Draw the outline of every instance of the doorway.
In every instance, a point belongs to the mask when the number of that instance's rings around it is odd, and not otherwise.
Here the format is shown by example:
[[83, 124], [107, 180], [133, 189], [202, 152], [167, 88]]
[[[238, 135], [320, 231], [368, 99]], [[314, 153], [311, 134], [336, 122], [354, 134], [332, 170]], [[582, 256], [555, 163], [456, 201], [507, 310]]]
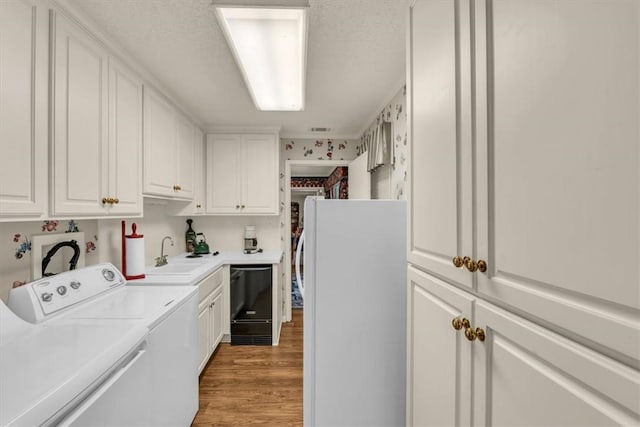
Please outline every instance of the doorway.
[[[298, 201], [298, 220], [299, 224], [304, 221], [303, 202], [305, 196], [312, 195], [316, 195], [321, 191], [324, 195], [324, 187], [314, 186], [299, 190], [292, 190], [291, 177], [326, 177], [330, 175], [336, 167], [349, 167], [350, 161], [318, 160], [287, 160], [285, 164], [285, 185], [284, 189], [285, 201], [285, 228], [290, 229], [292, 224], [291, 205], [292, 200]], [[292, 262], [294, 259], [292, 255], [292, 248], [294, 243], [285, 230], [285, 263], [285, 317], [288, 322], [292, 317], [292, 278], [295, 274], [292, 268]], [[350, 170], [347, 175], [351, 175]]]

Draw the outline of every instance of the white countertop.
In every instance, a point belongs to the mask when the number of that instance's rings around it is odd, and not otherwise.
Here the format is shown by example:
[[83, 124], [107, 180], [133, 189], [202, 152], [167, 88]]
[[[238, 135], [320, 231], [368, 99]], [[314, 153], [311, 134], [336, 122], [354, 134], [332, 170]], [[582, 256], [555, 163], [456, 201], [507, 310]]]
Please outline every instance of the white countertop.
[[179, 255], [168, 258], [168, 264], [162, 267], [146, 266], [146, 277], [142, 279], [128, 281], [127, 285], [182, 285], [193, 286], [197, 284], [221, 266], [231, 264], [279, 264], [283, 255], [283, 251], [265, 251], [261, 253], [250, 254], [246, 254], [241, 251], [222, 251], [216, 256], [210, 255], [204, 255], [199, 258], [185, 258], [189, 253], [183, 253]]

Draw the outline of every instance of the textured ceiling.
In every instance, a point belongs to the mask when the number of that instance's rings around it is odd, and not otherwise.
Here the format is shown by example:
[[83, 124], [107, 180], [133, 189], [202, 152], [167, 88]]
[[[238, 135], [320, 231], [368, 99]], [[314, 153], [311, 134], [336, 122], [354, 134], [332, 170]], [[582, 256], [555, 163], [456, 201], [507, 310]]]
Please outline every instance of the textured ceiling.
[[218, 24], [210, 0], [67, 0], [71, 4], [83, 11], [168, 89], [182, 106], [206, 126], [282, 126], [281, 134], [290, 137], [309, 137], [310, 127], [330, 127], [331, 134], [315, 134], [316, 137], [357, 137], [381, 107], [400, 89], [405, 74], [405, 18], [410, 0], [309, 0], [309, 42], [307, 60], [306, 109], [301, 112], [261, 112], [256, 110]]

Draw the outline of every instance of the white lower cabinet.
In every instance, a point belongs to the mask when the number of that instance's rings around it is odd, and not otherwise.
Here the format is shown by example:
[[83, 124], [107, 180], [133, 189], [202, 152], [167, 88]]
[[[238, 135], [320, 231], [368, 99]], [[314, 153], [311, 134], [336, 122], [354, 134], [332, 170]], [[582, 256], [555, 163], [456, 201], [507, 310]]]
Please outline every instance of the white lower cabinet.
[[408, 343], [408, 402], [414, 402], [408, 405], [407, 421], [409, 425], [470, 425], [471, 407], [471, 347], [463, 335], [450, 326], [453, 318], [472, 318], [474, 296], [446, 285], [442, 281], [410, 267], [408, 273], [409, 288]]
[[[415, 268], [409, 266], [408, 342], [407, 425], [637, 425], [640, 421], [640, 373], [631, 368], [514, 314], [510, 313]], [[470, 333], [472, 340], [467, 339], [464, 325], [457, 331], [452, 324], [453, 319], [468, 320], [470, 330], [484, 333], [484, 341]]]
[[222, 285], [223, 277], [223, 267], [221, 267], [198, 284], [200, 299], [198, 311], [199, 361], [199, 366], [198, 371], [201, 372], [223, 337], [223, 313], [224, 289]]

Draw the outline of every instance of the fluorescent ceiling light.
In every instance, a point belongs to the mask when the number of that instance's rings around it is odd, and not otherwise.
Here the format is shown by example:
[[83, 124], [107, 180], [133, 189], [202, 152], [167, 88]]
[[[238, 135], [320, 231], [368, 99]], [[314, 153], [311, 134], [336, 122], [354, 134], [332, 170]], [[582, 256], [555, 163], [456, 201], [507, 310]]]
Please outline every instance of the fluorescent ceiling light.
[[306, 66], [307, 18], [307, 8], [245, 7], [232, 7], [216, 6], [217, 17], [245, 80], [255, 105], [259, 110], [278, 111], [299, 111], [304, 109], [304, 95]]

